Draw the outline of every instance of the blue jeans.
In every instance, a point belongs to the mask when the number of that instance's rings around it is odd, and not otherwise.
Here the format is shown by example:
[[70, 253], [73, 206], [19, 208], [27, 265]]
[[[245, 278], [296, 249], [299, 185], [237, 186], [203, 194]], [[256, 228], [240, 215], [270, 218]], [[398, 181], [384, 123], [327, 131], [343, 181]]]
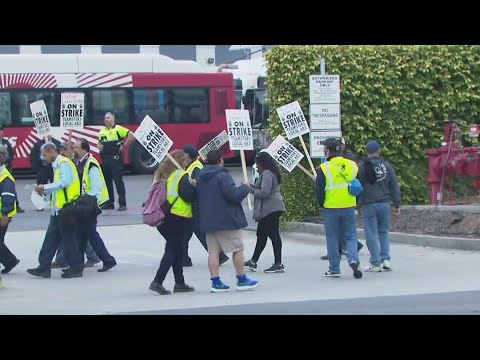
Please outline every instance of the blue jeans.
[[355, 208], [335, 209], [325, 208], [323, 212], [324, 216], [324, 223], [327, 246], [327, 252], [329, 259], [329, 270], [334, 273], [340, 273], [340, 261], [341, 259], [339, 245], [342, 239], [346, 240], [347, 257], [349, 264], [353, 262], [359, 263], [358, 256], [358, 251], [356, 227], [356, 221]]
[[391, 211], [390, 203], [384, 202], [380, 202], [378, 203], [374, 203], [362, 205], [362, 216], [367, 246], [371, 254], [370, 263], [374, 266], [379, 266], [384, 261], [390, 261], [389, 225], [390, 221]]
[[[68, 265], [68, 262], [65, 256], [63, 241], [60, 245], [55, 258], [55, 262], [61, 264]], [[87, 261], [100, 261], [98, 257], [90, 244], [90, 242], [87, 242], [87, 244], [85, 252], [87, 259]]]

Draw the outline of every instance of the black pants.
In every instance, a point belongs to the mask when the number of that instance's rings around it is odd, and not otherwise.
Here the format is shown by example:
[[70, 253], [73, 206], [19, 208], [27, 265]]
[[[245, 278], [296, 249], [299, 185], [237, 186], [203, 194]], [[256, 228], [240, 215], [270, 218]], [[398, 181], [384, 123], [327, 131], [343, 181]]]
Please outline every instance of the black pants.
[[[208, 250], [206, 240], [206, 234], [200, 231], [200, 227], [198, 221], [194, 220], [194, 225], [191, 229], [186, 235], [184, 259], [183, 262], [186, 263], [191, 263], [191, 260], [188, 254], [189, 242], [194, 234], [196, 235], [200, 242], [207, 252], [208, 252]], [[222, 251], [221, 251], [219, 255], [219, 258], [220, 262], [221, 262], [228, 258], [226, 254]]]
[[77, 255], [78, 249], [78, 243], [75, 228], [72, 226], [64, 226], [60, 220], [60, 216], [51, 216], [47, 231], [38, 257], [39, 263], [39, 268], [42, 270], [50, 269], [52, 261], [62, 241], [65, 249], [65, 256], [72, 271], [83, 271], [83, 257], [80, 263]]
[[79, 246], [76, 252], [77, 262], [81, 262], [83, 265], [85, 249], [86, 251], [87, 242], [89, 242], [98, 257], [103, 263], [105, 265], [116, 264], [116, 261], [114, 257], [110, 255], [104, 243], [97, 230], [97, 218], [93, 218], [86, 223], [84, 223], [77, 227], [78, 240]]
[[37, 185], [44, 184], [48, 184], [49, 182], [53, 182], [53, 177], [54, 177], [52, 165], [44, 161], [43, 160], [39, 166], [38, 165], [36, 178], [37, 182]]
[[126, 193], [125, 186], [123, 180], [122, 174], [123, 168], [123, 160], [120, 158], [116, 159], [112, 156], [105, 155], [102, 159], [102, 169], [105, 179], [106, 184], [108, 191], [110, 200], [105, 204], [107, 206], [114, 205], [115, 201], [115, 197], [113, 187], [113, 183], [114, 181], [117, 190], [119, 201], [119, 206], [126, 206]]
[[17, 259], [15, 255], [11, 252], [5, 244], [5, 236], [7, 232], [8, 228], [8, 224], [4, 227], [0, 226], [0, 262], [6, 269], [15, 265]]
[[274, 255], [275, 264], [282, 264], [281, 254], [282, 248], [282, 241], [279, 232], [279, 220], [283, 212], [279, 211], [278, 212], [274, 212], [259, 220], [258, 223], [256, 235], [257, 235], [257, 242], [252, 259], [255, 263], [258, 262], [259, 258], [265, 247], [267, 242], [267, 238], [271, 238]]
[[187, 232], [190, 232], [193, 225], [191, 218], [184, 218], [170, 214], [165, 218], [165, 223], [157, 228], [158, 232], [166, 239], [165, 251], [156, 274], [154, 281], [160, 284], [162, 284], [170, 268], [173, 267], [175, 283], [180, 284], [184, 284], [183, 267], [183, 261], [185, 249], [185, 240]]

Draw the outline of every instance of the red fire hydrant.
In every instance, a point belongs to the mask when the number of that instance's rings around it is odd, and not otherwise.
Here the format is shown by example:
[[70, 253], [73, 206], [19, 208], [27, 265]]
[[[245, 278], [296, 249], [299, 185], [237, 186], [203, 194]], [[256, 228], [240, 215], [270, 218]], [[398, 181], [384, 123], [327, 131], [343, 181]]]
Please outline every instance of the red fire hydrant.
[[480, 147], [463, 147], [458, 141], [458, 136], [460, 130], [456, 122], [450, 121], [445, 124], [445, 131], [444, 140], [439, 149], [429, 149], [425, 152], [429, 157], [429, 173], [427, 180], [430, 186], [430, 195], [429, 193], [430, 204], [435, 205], [443, 204], [445, 189], [445, 181], [448, 177], [450, 184], [450, 204], [453, 205], [453, 196], [452, 187], [453, 175], [464, 176], [476, 176], [473, 186], [480, 191]]

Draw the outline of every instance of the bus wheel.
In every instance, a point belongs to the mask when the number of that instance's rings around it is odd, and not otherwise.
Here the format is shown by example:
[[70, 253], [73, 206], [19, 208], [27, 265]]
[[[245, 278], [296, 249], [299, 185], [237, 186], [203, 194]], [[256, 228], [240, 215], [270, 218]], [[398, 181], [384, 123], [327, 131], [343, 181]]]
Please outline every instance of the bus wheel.
[[138, 143], [134, 143], [133, 148], [131, 152], [131, 166], [135, 174], [153, 174], [157, 168], [159, 163], [154, 157], [149, 154], [147, 150], [144, 149], [142, 145]]

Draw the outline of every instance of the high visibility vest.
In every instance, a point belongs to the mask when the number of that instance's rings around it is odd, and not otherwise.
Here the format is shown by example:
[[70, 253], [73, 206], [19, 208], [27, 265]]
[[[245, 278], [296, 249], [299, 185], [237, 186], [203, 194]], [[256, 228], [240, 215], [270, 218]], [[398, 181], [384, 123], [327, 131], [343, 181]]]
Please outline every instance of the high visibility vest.
[[55, 194], [56, 203], [53, 205], [53, 195], [51, 202], [52, 209], [55, 205], [60, 210], [68, 202], [79, 196], [80, 196], [80, 182], [77, 171], [76, 167], [72, 161], [64, 156], [60, 156], [57, 167], [54, 174], [54, 181], [57, 182], [60, 177], [60, 165], [63, 163], [68, 163], [69, 166], [71, 166], [74, 174], [74, 179], [72, 183], [66, 188], [61, 189], [57, 190]]
[[204, 167], [202, 163], [197, 159], [191, 164], [189, 166], [186, 171], [188, 171], [187, 172], [191, 179], [192, 178], [192, 174], [193, 172], [196, 168], [201, 169]]
[[[2, 172], [0, 174], [0, 183], [2, 183], [7, 177], [10, 178], [15, 184], [15, 180], [9, 171], [5, 168], [4, 168]], [[17, 213], [16, 202], [15, 200], [14, 202], [14, 209], [6, 216], [11, 217], [12, 217]], [[2, 200], [0, 195], [0, 210], [2, 207]], [[13, 195], [17, 196], [14, 194], [13, 194]]]
[[179, 216], [188, 218], [192, 218], [192, 208], [191, 203], [184, 201], [179, 195], [179, 186], [181, 178], [188, 172], [180, 170], [176, 170], [167, 178], [167, 201], [171, 204], [175, 203], [171, 209], [171, 213]]
[[89, 175], [90, 165], [94, 164], [97, 166], [100, 173], [100, 177], [102, 189], [100, 196], [97, 200], [98, 205], [102, 205], [109, 200], [109, 196], [108, 191], [102, 170], [101, 169], [100, 165], [93, 155], [90, 154], [86, 162], [83, 173], [82, 180], [82, 186], [83, 192], [88, 194], [91, 189], [91, 183]]
[[320, 166], [326, 180], [324, 208], [350, 208], [356, 206], [356, 197], [350, 194], [348, 190], [349, 182], [356, 178], [358, 171], [358, 167], [355, 162], [341, 157], [334, 157]]

